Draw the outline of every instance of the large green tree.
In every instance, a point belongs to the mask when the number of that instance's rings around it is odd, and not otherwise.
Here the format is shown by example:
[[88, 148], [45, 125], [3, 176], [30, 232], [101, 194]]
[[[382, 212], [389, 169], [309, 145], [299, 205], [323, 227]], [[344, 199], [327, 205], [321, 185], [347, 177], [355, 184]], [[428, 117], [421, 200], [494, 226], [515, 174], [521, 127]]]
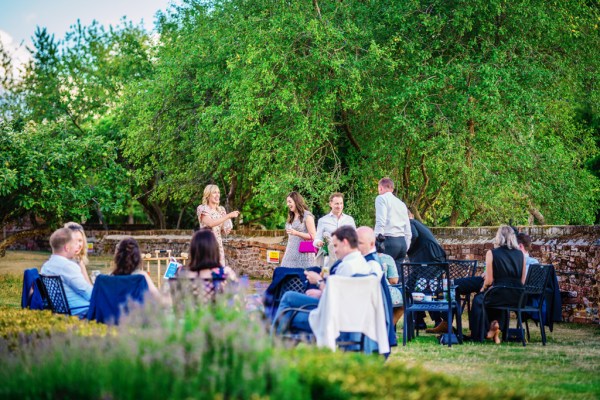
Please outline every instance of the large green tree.
[[187, 203], [197, 200], [204, 183], [215, 182], [226, 192], [228, 204], [258, 219], [282, 209], [285, 193], [297, 188], [312, 202], [321, 205], [329, 192], [339, 189], [349, 194], [349, 210], [365, 223], [371, 221], [377, 179], [386, 175], [397, 181], [399, 193], [418, 218], [439, 224], [459, 225], [500, 223], [511, 219], [516, 223], [592, 223], [598, 206], [598, 180], [584, 168], [584, 162], [598, 152], [589, 129], [579, 123], [576, 112], [597, 83], [598, 11], [587, 2], [473, 1], [282, 2], [233, 0], [208, 2], [189, 0], [162, 17], [153, 75], [126, 88], [122, 110], [127, 137], [125, 152], [136, 166], [139, 182], [152, 182], [154, 200], [165, 202], [174, 199]]
[[[58, 41], [43, 28], [38, 28], [33, 36], [32, 59], [26, 66], [23, 78], [3, 80], [2, 107], [0, 179], [2, 183], [0, 217], [2, 225], [29, 215], [33, 222], [42, 222], [43, 227], [52, 227], [67, 219], [88, 220], [93, 216], [103, 221], [103, 213], [116, 214], [124, 213], [131, 203], [132, 191], [138, 191], [135, 183], [130, 177], [129, 164], [121, 156], [121, 133], [114, 121], [115, 102], [126, 82], [130, 82], [149, 71], [150, 36], [141, 28], [125, 21], [119, 26], [106, 29], [94, 22], [89, 27], [74, 24], [63, 40]], [[2, 62], [9, 67], [11, 62]]]

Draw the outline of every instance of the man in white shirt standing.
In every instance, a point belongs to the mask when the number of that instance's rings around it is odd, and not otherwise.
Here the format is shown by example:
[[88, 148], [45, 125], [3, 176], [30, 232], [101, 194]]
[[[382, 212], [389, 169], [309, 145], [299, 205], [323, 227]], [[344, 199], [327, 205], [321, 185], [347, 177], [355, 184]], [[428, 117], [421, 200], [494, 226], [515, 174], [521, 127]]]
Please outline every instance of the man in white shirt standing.
[[374, 232], [378, 238], [381, 234], [385, 239], [384, 244], [385, 248], [384, 252], [393, 258], [399, 271], [400, 271], [399, 265], [403, 262], [411, 241], [411, 235], [410, 221], [407, 206], [393, 194], [394, 186], [394, 182], [388, 178], [384, 178], [379, 181], [378, 188], [379, 196], [375, 199], [376, 217]]
[[73, 315], [85, 315], [88, 310], [93, 287], [87, 282], [82, 273], [80, 266], [72, 260], [80, 250], [80, 246], [73, 238], [71, 229], [67, 228], [62, 228], [55, 231], [50, 238], [50, 243], [53, 255], [42, 266], [41, 273], [47, 275], [58, 275], [62, 278], [63, 285], [69, 306]]
[[329, 259], [326, 266], [322, 251], [321, 250], [315, 263], [322, 266], [331, 267], [337, 260], [333, 247], [332, 237], [332, 233], [340, 227], [346, 225], [356, 228], [356, 225], [353, 217], [343, 213], [344, 205], [344, 196], [342, 193], [336, 192], [329, 197], [329, 203], [331, 210], [328, 214], [322, 217], [318, 220], [316, 236], [313, 243], [314, 246], [321, 249], [325, 243], [324, 242], [324, 238], [328, 238], [328, 251]]

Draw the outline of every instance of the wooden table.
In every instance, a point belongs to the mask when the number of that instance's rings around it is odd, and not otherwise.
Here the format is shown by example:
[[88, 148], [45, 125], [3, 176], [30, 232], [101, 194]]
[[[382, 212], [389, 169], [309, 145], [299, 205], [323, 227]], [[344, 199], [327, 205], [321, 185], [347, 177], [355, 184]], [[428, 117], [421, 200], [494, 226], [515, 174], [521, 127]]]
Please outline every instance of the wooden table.
[[156, 262], [157, 268], [157, 285], [160, 289], [162, 282], [162, 262], [164, 261], [165, 269], [173, 258], [180, 263], [184, 263], [188, 258], [188, 253], [181, 253], [179, 257], [171, 256], [171, 250], [162, 251], [160, 250], [155, 250], [154, 253], [156, 254], [149, 253], [143, 254], [143, 260], [145, 263], [146, 271], [150, 274], [150, 268], [153, 263]]

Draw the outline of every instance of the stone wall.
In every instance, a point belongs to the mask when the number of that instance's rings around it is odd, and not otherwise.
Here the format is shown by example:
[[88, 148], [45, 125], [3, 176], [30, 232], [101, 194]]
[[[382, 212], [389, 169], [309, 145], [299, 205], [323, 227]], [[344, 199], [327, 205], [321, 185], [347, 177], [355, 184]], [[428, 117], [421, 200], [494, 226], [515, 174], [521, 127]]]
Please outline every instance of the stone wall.
[[[563, 315], [567, 321], [599, 323], [598, 311], [600, 296], [600, 226], [537, 226], [520, 228], [533, 238], [532, 256], [544, 263], [552, 263], [555, 267], [563, 297]], [[266, 255], [267, 250], [280, 250], [282, 259], [285, 248], [285, 232], [281, 230], [275, 231], [252, 231], [247, 230], [235, 232], [224, 240], [225, 251], [228, 262], [239, 274], [261, 279], [270, 279], [276, 264], [267, 264]], [[93, 244], [95, 254], [113, 254], [116, 244], [125, 236], [132, 236], [138, 241], [143, 252], [150, 253], [157, 249], [171, 250], [174, 255], [188, 251], [193, 230], [113, 231], [89, 230], [85, 233]], [[431, 228], [451, 259], [475, 259], [482, 262], [488, 249], [493, 248], [492, 241], [498, 227], [480, 227], [478, 228]], [[29, 249], [36, 248], [47, 249], [48, 238], [38, 238], [35, 245], [25, 244], [21, 248]]]
[[[600, 323], [598, 312], [600, 300], [600, 226], [538, 226], [534, 227], [523, 227], [519, 229], [533, 238], [531, 255], [543, 263], [552, 263], [555, 267], [563, 299], [563, 318], [567, 321], [572, 321], [586, 323]], [[484, 262], [486, 250], [493, 248], [492, 241], [498, 227], [483, 227], [479, 228], [431, 228], [451, 259], [474, 259]]]

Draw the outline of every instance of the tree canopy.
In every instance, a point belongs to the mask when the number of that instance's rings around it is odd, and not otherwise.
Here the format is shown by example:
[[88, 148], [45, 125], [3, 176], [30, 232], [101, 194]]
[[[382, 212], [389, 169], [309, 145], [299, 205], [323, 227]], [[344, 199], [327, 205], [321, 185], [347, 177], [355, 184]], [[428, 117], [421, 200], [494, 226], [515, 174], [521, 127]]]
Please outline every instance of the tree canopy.
[[195, 223], [194, 209], [207, 182], [219, 184], [227, 207], [242, 210], [245, 223], [256, 222], [273, 228], [282, 224], [286, 193], [298, 189], [318, 213], [326, 210], [326, 199], [333, 190], [346, 193], [347, 211], [364, 224], [372, 223], [377, 180], [386, 175], [396, 181], [398, 193], [418, 219], [437, 225], [467, 225], [513, 223], [590, 224], [598, 217], [600, 193], [598, 159], [600, 140], [598, 75], [598, 8], [586, 1], [563, 2], [482, 0], [468, 1], [387, 1], [283, 2], [268, 0], [189, 0], [158, 14], [157, 39], [128, 23], [109, 29], [76, 26], [58, 48], [39, 30], [33, 62], [23, 80], [12, 92], [20, 92], [22, 121], [61, 121], [79, 136], [97, 135], [116, 146], [112, 181], [126, 182], [122, 194], [138, 201], [154, 225], [164, 228]]

